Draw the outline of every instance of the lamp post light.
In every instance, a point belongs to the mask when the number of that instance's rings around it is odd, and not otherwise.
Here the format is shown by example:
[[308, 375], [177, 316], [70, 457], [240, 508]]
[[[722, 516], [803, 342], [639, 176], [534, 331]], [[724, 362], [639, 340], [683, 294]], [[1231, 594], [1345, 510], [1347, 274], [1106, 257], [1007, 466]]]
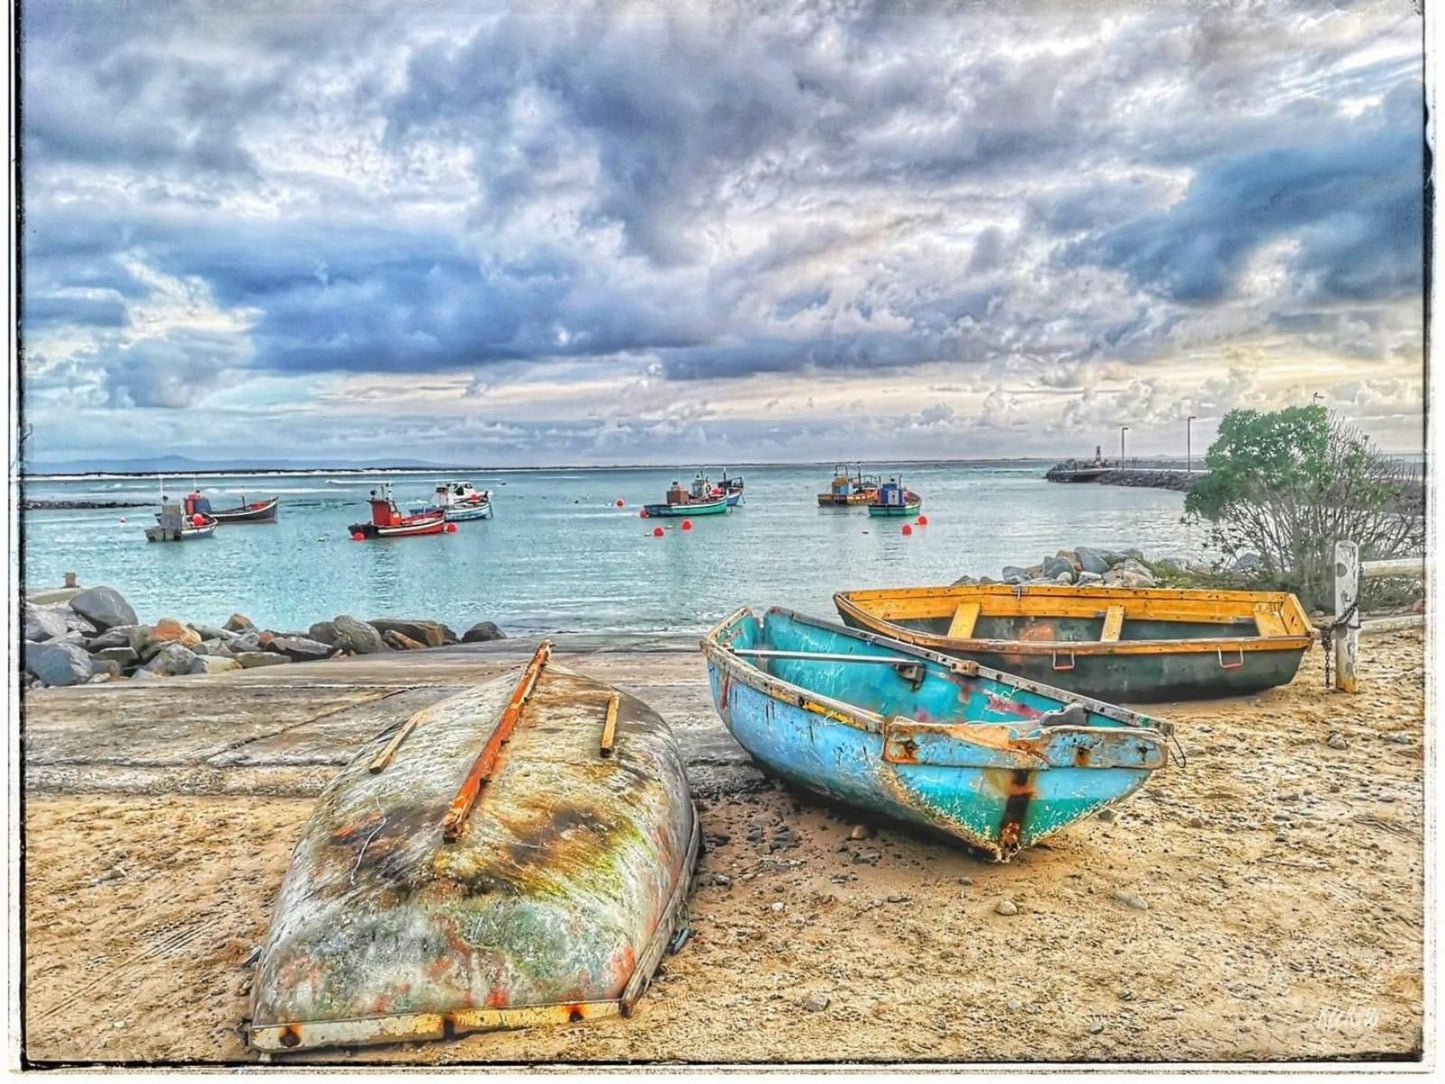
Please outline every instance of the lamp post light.
[[1120, 446], [1121, 450], [1120, 457], [1120, 468], [1123, 469], [1125, 465], [1125, 456], [1126, 440], [1125, 435], [1130, 427], [1126, 425], [1120, 425]]
[[1187, 473], [1192, 475], [1192, 421], [1196, 420], [1196, 416], [1190, 415], [1186, 421], [1186, 445]]

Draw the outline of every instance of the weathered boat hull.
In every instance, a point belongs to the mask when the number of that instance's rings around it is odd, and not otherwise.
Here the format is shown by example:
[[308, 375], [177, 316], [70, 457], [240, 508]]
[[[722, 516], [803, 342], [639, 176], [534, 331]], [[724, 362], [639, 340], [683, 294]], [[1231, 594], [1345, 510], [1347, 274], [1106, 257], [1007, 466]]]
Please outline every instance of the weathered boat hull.
[[921, 509], [921, 501], [919, 502], [911, 502], [904, 505], [888, 506], [870, 503], [868, 507], [868, 515], [876, 517], [887, 517], [894, 516], [909, 517], [917, 515]]
[[515, 672], [433, 706], [377, 735], [323, 792], [296, 848], [258, 966], [249, 1035], [253, 1046], [268, 1051], [438, 1038], [468, 1031], [572, 1021], [627, 1012], [646, 987], [682, 913], [698, 846], [698, 829], [678, 748], [668, 725], [643, 703], [559, 667], [546, 666], [527, 695]]
[[145, 528], [145, 534], [148, 542], [179, 542], [211, 537], [214, 533], [216, 526], [215, 522], [200, 526], [186, 526], [178, 528], [162, 525]]
[[[1151, 703], [1253, 694], [1291, 681], [1314, 638], [1299, 600], [1285, 593], [1200, 591], [1050, 586], [976, 585], [846, 592], [834, 595], [838, 610], [845, 624], [1109, 702]], [[958, 635], [957, 614], [970, 606], [978, 607], [964, 623], [970, 633]], [[1118, 611], [1112, 629], [1108, 628], [1110, 610]]]
[[492, 518], [492, 507], [489, 501], [471, 506], [456, 506], [446, 509], [445, 516], [447, 521], [460, 522], [488, 519]]
[[837, 495], [830, 493], [821, 493], [817, 496], [819, 507], [850, 507], [867, 504], [874, 499], [876, 494], [872, 492], [862, 492], [845, 495]]
[[351, 524], [348, 529], [353, 536], [359, 534], [368, 540], [439, 534], [444, 533], [446, 528], [446, 521], [443, 515], [439, 514], [421, 521], [381, 526], [373, 523]]
[[[881, 638], [774, 608], [760, 619], [742, 610], [715, 628], [703, 642], [715, 705], [728, 730], [761, 764], [790, 782], [822, 795], [946, 833], [998, 861], [1128, 796], [1166, 762], [1167, 723]], [[862, 655], [901, 661], [897, 664], [852, 661]], [[781, 653], [749, 663], [749, 650]]]
[[730, 506], [729, 500], [725, 497], [711, 502], [691, 504], [676, 504], [660, 503], [643, 505], [649, 518], [670, 517], [687, 517], [727, 513]]

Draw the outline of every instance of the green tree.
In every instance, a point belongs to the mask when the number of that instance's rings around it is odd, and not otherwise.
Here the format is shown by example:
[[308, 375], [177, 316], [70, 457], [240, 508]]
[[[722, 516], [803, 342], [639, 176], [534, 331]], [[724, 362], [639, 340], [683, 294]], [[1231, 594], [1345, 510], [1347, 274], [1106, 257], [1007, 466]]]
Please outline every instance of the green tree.
[[1358, 541], [1363, 559], [1413, 554], [1423, 551], [1425, 528], [1421, 504], [1422, 488], [1414, 470], [1379, 453], [1366, 435], [1317, 405], [1266, 413], [1237, 409], [1226, 415], [1204, 461], [1209, 473], [1198, 481], [1185, 498], [1186, 515], [1210, 522], [1212, 545], [1234, 561], [1247, 553], [1258, 554], [1261, 578], [1300, 594], [1308, 605], [1329, 610], [1333, 604], [1332, 554], [1336, 540]]

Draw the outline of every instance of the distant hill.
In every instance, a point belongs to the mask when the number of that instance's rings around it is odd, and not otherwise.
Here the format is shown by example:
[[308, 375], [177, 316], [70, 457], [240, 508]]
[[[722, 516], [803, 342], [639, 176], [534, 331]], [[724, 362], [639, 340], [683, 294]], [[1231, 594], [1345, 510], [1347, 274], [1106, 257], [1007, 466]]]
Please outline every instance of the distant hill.
[[58, 474], [147, 474], [228, 473], [254, 471], [343, 470], [400, 468], [405, 469], [453, 469], [457, 466], [412, 459], [379, 460], [325, 463], [301, 460], [266, 460], [244, 459], [220, 461], [203, 461], [175, 455], [129, 459], [30, 462], [22, 465], [22, 475], [31, 477]]

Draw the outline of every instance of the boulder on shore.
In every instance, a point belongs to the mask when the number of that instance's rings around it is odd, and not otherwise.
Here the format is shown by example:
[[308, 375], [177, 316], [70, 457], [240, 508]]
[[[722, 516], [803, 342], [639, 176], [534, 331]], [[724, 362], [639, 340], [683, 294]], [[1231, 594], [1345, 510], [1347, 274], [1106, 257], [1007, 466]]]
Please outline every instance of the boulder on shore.
[[311, 661], [330, 657], [334, 650], [329, 644], [299, 636], [273, 636], [263, 645], [268, 652], [283, 654], [292, 661]]
[[269, 651], [253, 650], [236, 653], [235, 660], [242, 668], [251, 668], [289, 663], [291, 660], [285, 655]]
[[1047, 579], [1059, 581], [1061, 577], [1067, 575], [1068, 579], [1061, 582], [1072, 582], [1074, 570], [1073, 565], [1066, 559], [1060, 556], [1046, 558], [1042, 564], [1040, 576]]
[[176, 676], [190, 673], [199, 657], [179, 642], [170, 642], [164, 644], [151, 660], [142, 668], [158, 676]]
[[310, 639], [326, 644], [335, 646], [336, 634], [333, 621], [321, 621], [312, 624], [309, 628], [307, 634]]
[[379, 618], [368, 621], [384, 638], [388, 632], [396, 632], [427, 647], [441, 647], [447, 642], [449, 635], [452, 642], [456, 642], [456, 637], [440, 622], [418, 619], [403, 619]]
[[506, 638], [506, 634], [492, 621], [479, 621], [469, 628], [462, 634], [461, 641], [465, 643], [486, 642]]
[[255, 629], [254, 623], [247, 616], [237, 613], [233, 613], [224, 624], [223, 628], [227, 631], [240, 633]]
[[1079, 546], [1074, 552], [1078, 559], [1081, 572], [1095, 574], [1100, 576], [1109, 571], [1111, 566], [1105, 555], [1087, 547]]
[[1031, 574], [1029, 570], [1018, 566], [1006, 565], [1001, 571], [1001, 578], [1003, 582], [1012, 584], [1021, 583], [1030, 578]]
[[188, 672], [192, 674], [208, 673], [216, 673], [241, 669], [241, 664], [233, 658], [213, 655], [198, 655]]
[[139, 654], [127, 645], [108, 646], [92, 652], [92, 658], [112, 661], [123, 670], [136, 665], [139, 661]]
[[108, 586], [100, 586], [81, 591], [69, 601], [69, 608], [102, 630], [121, 625], [135, 625], [138, 619], [135, 611], [118, 591]]
[[354, 654], [367, 654], [379, 652], [385, 649], [381, 634], [374, 626], [344, 613], [335, 617], [331, 623], [334, 633], [333, 645]]
[[161, 619], [151, 628], [148, 638], [149, 645], [153, 647], [158, 644], [176, 643], [188, 649], [196, 646], [202, 642], [200, 634], [175, 619], [166, 617]]
[[27, 601], [24, 606], [23, 639], [27, 641], [41, 642], [61, 637], [69, 630], [64, 611], [59, 608], [37, 606]]
[[91, 660], [87, 652], [77, 644], [55, 640], [41, 643], [25, 642], [23, 650], [24, 668], [42, 683], [49, 686], [67, 686], [88, 682], [93, 672]]
[[396, 650], [416, 650], [425, 649], [428, 645], [418, 641], [395, 629], [390, 629], [381, 635], [385, 643]]

